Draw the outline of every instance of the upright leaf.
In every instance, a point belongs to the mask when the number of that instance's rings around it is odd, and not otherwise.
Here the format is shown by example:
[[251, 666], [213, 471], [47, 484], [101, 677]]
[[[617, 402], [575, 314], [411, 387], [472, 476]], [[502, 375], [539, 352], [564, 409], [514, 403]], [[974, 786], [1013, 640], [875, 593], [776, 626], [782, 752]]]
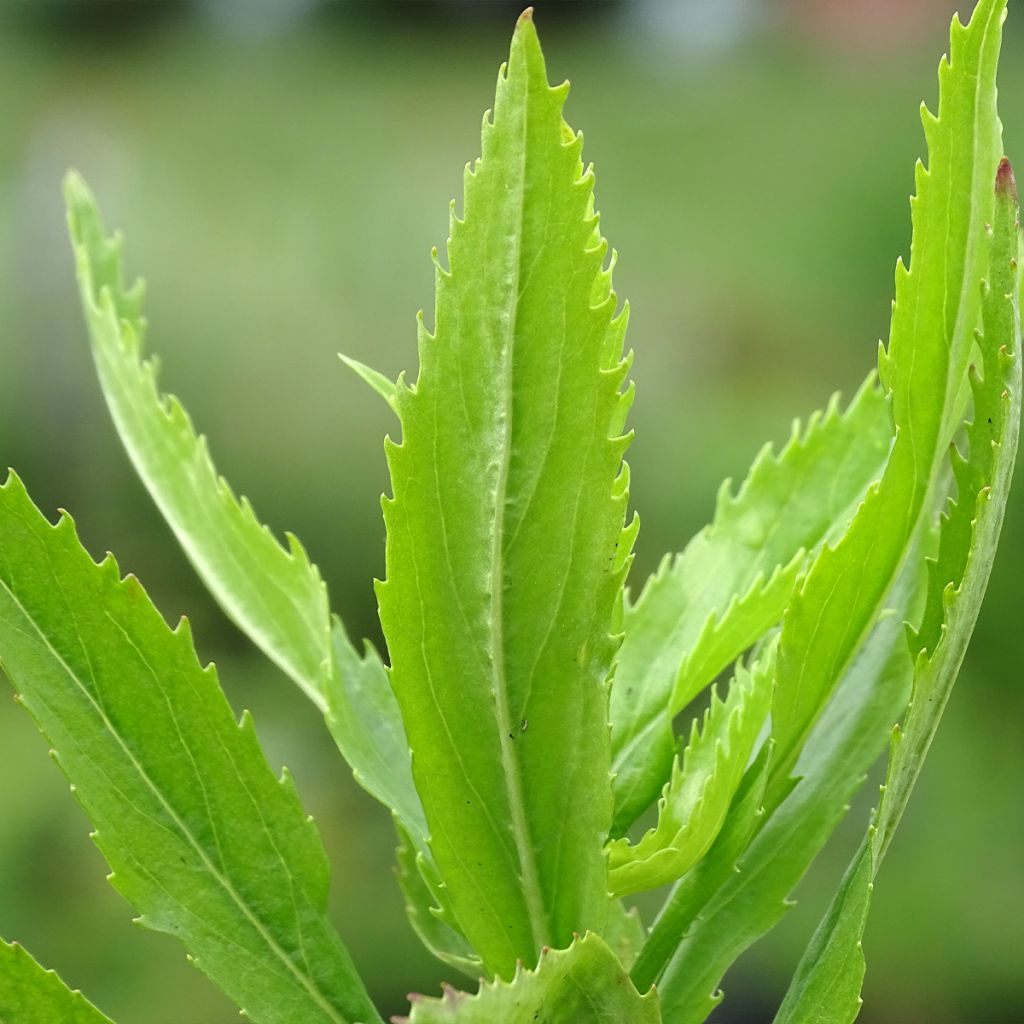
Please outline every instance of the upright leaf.
[[261, 751], [248, 714], [237, 724], [210, 668], [198, 665], [185, 620], [172, 633], [133, 576], [121, 580], [112, 556], [96, 565], [78, 542], [70, 517], [51, 525], [34, 506], [13, 472], [0, 490], [0, 662], [47, 740], [96, 830], [95, 840], [112, 868], [111, 882], [139, 912], [142, 925], [179, 936], [196, 963], [256, 1022], [274, 1024], [380, 1024], [378, 1017], [338, 936], [327, 919], [328, 865], [316, 828], [302, 809], [290, 778], [275, 779]]
[[879, 354], [879, 376], [890, 394], [897, 436], [881, 482], [871, 488], [852, 525], [837, 546], [824, 548], [787, 610], [780, 645], [779, 682], [772, 711], [781, 772], [787, 771], [836, 682], [873, 625], [916, 535], [920, 519], [931, 507], [941, 463], [962, 410], [960, 395], [980, 316], [979, 282], [987, 264], [984, 227], [993, 219], [992, 177], [999, 159], [1001, 130], [995, 107], [995, 79], [1006, 0], [980, 0], [968, 27], [953, 20], [949, 58], [941, 61], [938, 118], [921, 109], [929, 153], [929, 169], [917, 163], [910, 270], [898, 263], [889, 348]]
[[970, 450], [966, 459], [953, 449], [952, 456], [958, 495], [942, 517], [938, 558], [929, 564], [929, 591], [922, 627], [911, 633], [913, 650], [917, 652], [911, 702], [903, 725], [893, 733], [889, 765], [877, 818], [801, 963], [777, 1017], [777, 1024], [798, 1024], [811, 1019], [824, 1024], [852, 1024], [859, 1010], [864, 961], [860, 946], [869, 907], [871, 887], [918, 776], [959, 671], [984, 596], [1005, 511], [1019, 436], [1021, 401], [1017, 196], [1009, 161], [1003, 160], [997, 173], [995, 218], [992, 230], [990, 278], [983, 290], [982, 377], [971, 366], [970, 383], [974, 404], [973, 420], [966, 430]]
[[404, 1024], [575, 1024], [661, 1024], [657, 995], [652, 990], [642, 997], [633, 986], [625, 970], [605, 943], [593, 933], [588, 933], [564, 950], [544, 950], [536, 970], [517, 969], [512, 982], [485, 982], [476, 995], [468, 995], [446, 986], [443, 999], [415, 998], [411, 1014]]
[[78, 175], [70, 174], [65, 184], [69, 221], [84, 308], [100, 382], [116, 426], [137, 471], [211, 593], [228, 614], [259, 647], [293, 678], [327, 717], [330, 730], [359, 783], [397, 815], [421, 849], [425, 844], [425, 824], [414, 785], [400, 718], [384, 668], [374, 651], [360, 658], [340, 624], [331, 632], [326, 587], [296, 539], [289, 534], [287, 551], [257, 519], [247, 499], [237, 500], [211, 461], [205, 438], [196, 435], [187, 413], [175, 397], [162, 394], [157, 387], [158, 361], [142, 359], [146, 323], [140, 312], [143, 292], [141, 280], [127, 290], [122, 283], [121, 236], [105, 237], [95, 201]]
[[701, 866], [714, 880], [725, 879], [711, 890], [680, 884], [652, 931], [632, 973], [638, 987], [657, 981], [664, 1017], [676, 1024], [701, 1024], [721, 1000], [720, 982], [734, 960], [779, 922], [791, 905], [789, 896], [838, 824], [872, 764], [883, 750], [892, 726], [905, 706], [911, 669], [901, 624], [907, 613], [908, 594], [900, 592], [897, 614], [884, 617], [840, 684], [834, 698], [815, 727], [798, 764], [799, 780], [774, 809], [769, 808], [749, 847], [735, 860], [735, 848], [727, 844], [720, 851], [725, 863], [715, 861], [718, 850], [714, 847]]
[[488, 970], [510, 978], [519, 959], [532, 965], [543, 946], [568, 946], [574, 933], [602, 928], [609, 905], [602, 845], [611, 820], [606, 684], [616, 646], [610, 630], [635, 531], [623, 531], [628, 479], [621, 460], [629, 439], [620, 435], [632, 392], [622, 391], [629, 364], [621, 356], [626, 314], [615, 315], [616, 301], [593, 206], [593, 173], [580, 164], [581, 139], [561, 119], [567, 87], [550, 88], [530, 12], [517, 25], [508, 62], [499, 75], [494, 113], [483, 121], [482, 158], [466, 173], [464, 218], [452, 217], [448, 271], [437, 265], [435, 333], [420, 325], [418, 383], [397, 391], [403, 443], [387, 445], [394, 497], [385, 501], [387, 579], [377, 590], [392, 666], [392, 681], [412, 748], [414, 774], [431, 834], [431, 845], [456, 917]]
[[120, 236], [106, 238], [94, 200], [82, 180], [72, 172], [64, 184], [83, 307], [100, 382], [116, 428], [139, 475], [207, 587], [232, 620], [325, 711], [328, 702], [324, 692], [332, 668], [329, 613], [325, 585], [295, 537], [289, 533], [287, 550], [257, 519], [247, 499], [238, 500], [211, 461], [205, 438], [196, 434], [186, 411], [174, 396], [161, 394], [157, 385], [157, 361], [142, 359], [146, 325], [142, 312], [143, 286], [140, 280], [127, 289], [122, 280]]
[[69, 989], [54, 971], [43, 969], [20, 944], [0, 941], [0, 1024], [111, 1024], [110, 1020], [97, 1009], [76, 990]]
[[781, 618], [810, 551], [836, 530], [845, 529], [856, 501], [880, 473], [893, 439], [885, 399], [872, 374], [843, 413], [834, 398], [823, 415], [816, 412], [803, 428], [795, 422], [790, 440], [778, 454], [767, 445], [757, 457], [738, 493], [732, 494], [728, 482], [720, 490], [713, 522], [693, 538], [681, 554], [667, 559], [645, 586], [637, 602], [626, 609], [624, 641], [618, 657], [611, 699], [613, 769], [615, 773], [615, 835], [621, 835], [653, 800], [668, 777], [675, 748], [671, 719], [721, 671]]

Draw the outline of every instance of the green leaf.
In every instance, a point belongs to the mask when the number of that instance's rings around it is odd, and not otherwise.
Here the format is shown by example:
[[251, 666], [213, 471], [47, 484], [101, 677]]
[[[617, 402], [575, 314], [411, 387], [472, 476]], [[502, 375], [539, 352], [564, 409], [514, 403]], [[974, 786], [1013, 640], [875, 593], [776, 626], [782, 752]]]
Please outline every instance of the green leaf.
[[427, 826], [413, 780], [409, 749], [398, 705], [391, 688], [386, 669], [372, 645], [367, 641], [362, 658], [352, 645], [340, 620], [335, 617], [332, 636], [336, 670], [329, 680], [326, 695], [328, 701], [326, 720], [334, 739], [360, 785], [394, 814], [419, 851], [426, 851]]
[[665, 885], [681, 877], [704, 856], [721, 830], [769, 711], [775, 666], [775, 647], [772, 643], [750, 671], [738, 665], [724, 703], [714, 691], [700, 728], [694, 718], [690, 740], [682, 756], [674, 763], [672, 776], [659, 803], [657, 824], [634, 845], [621, 838], [609, 844], [609, 887], [617, 896]]
[[328, 865], [316, 828], [303, 811], [289, 776], [276, 780], [263, 756], [248, 714], [237, 724], [210, 667], [199, 667], [185, 620], [172, 633], [133, 576], [121, 579], [112, 556], [96, 565], [79, 543], [69, 516], [52, 526], [34, 506], [13, 472], [0, 490], [0, 662], [44, 735], [95, 828], [95, 841], [112, 867], [111, 883], [139, 912], [142, 925], [179, 936], [196, 963], [255, 1021], [272, 1024], [353, 1024], [380, 1021], [338, 936], [327, 919]]
[[398, 705], [391, 688], [387, 670], [373, 646], [367, 641], [361, 657], [352, 645], [339, 618], [335, 617], [332, 634], [336, 670], [328, 682], [326, 721], [357, 782], [394, 814], [401, 844], [398, 851], [398, 875], [411, 924], [426, 946], [436, 955], [474, 977], [479, 975], [479, 963], [454, 920], [445, 922], [435, 917], [441, 887], [427, 843], [427, 828], [422, 806], [413, 781], [410, 753]]
[[120, 236], [105, 237], [94, 199], [79, 176], [71, 172], [65, 182], [69, 226], [76, 259], [82, 302], [102, 389], [119, 434], [138, 473], [208, 589], [231, 619], [325, 711], [325, 682], [331, 670], [330, 624], [326, 588], [295, 536], [287, 534], [287, 549], [258, 521], [247, 499], [238, 500], [212, 464], [205, 437], [197, 436], [187, 413], [175, 397], [162, 394], [157, 387], [157, 361], [142, 359], [146, 323], [141, 313], [143, 290], [141, 280], [126, 290], [122, 282]]
[[866, 839], [857, 852], [824, 919], [814, 935], [792, 981], [775, 1023], [804, 1024], [810, 1020], [820, 1024], [842, 1021], [851, 1024], [859, 1013], [862, 1001], [860, 995], [865, 969], [860, 941], [867, 921], [872, 889], [872, 861], [870, 840]]
[[387, 580], [377, 590], [392, 666], [392, 679], [413, 752], [413, 770], [431, 834], [431, 847], [457, 919], [488, 971], [510, 978], [519, 959], [533, 965], [542, 946], [568, 946], [575, 932], [602, 930], [610, 905], [602, 845], [611, 821], [606, 684], [617, 644], [610, 632], [636, 529], [623, 530], [629, 480], [621, 459], [630, 438], [620, 435], [632, 392], [624, 387], [629, 362], [621, 357], [626, 312], [615, 316], [616, 301], [593, 206], [593, 174], [580, 163], [581, 140], [561, 119], [567, 87], [551, 88], [529, 11], [517, 26], [508, 63], [499, 75], [494, 114], [483, 121], [482, 158], [466, 173], [464, 220], [452, 215], [448, 271], [437, 265], [435, 332], [420, 328], [418, 383], [397, 391], [403, 443], [387, 445], [394, 498], [385, 500]]
[[378, 371], [361, 362], [343, 354], [339, 353], [340, 360], [377, 394], [381, 396], [393, 411], [398, 415], [399, 411], [397, 400], [398, 385]]
[[647, 932], [636, 907], [627, 908], [621, 901], [612, 905], [602, 938], [627, 970], [632, 966], [646, 939]]
[[723, 669], [780, 620], [810, 550], [837, 529], [844, 529], [863, 491], [880, 473], [891, 444], [891, 429], [885, 400], [871, 375], [843, 414], [835, 397], [824, 414], [815, 413], [802, 431], [796, 422], [789, 441], [778, 455], [768, 445], [760, 452], [738, 494], [732, 495], [727, 481], [721, 489], [712, 523], [699, 533], [680, 555], [666, 559], [625, 615], [625, 636], [618, 660], [611, 696], [612, 741], [616, 807], [614, 833], [620, 836], [653, 800], [668, 777], [675, 749], [670, 720]]
[[476, 995], [469, 995], [446, 987], [443, 999], [416, 998], [407, 1024], [566, 1024], [657, 1024], [661, 1021], [656, 994], [652, 990], [642, 997], [631, 983], [624, 968], [600, 938], [592, 933], [588, 933], [565, 950], [545, 950], [535, 971], [518, 968], [512, 982], [484, 983]]
[[879, 354], [879, 376], [890, 394], [897, 436], [881, 482], [871, 488], [847, 533], [834, 548], [825, 546], [786, 612], [780, 645], [779, 679], [772, 714], [779, 751], [778, 772], [788, 772], [808, 731], [845, 668], [874, 624], [889, 590], [911, 548], [921, 518], [933, 507], [934, 491], [942, 481], [941, 464], [962, 410], [960, 395], [981, 312], [977, 285], [987, 264], [984, 227], [993, 219], [992, 175], [999, 160], [1001, 128], [995, 111], [995, 79], [1006, 0], [981, 0], [967, 29], [954, 18], [949, 59], [940, 63], [939, 117], [921, 110], [929, 151], [929, 170], [917, 164], [910, 271], [898, 264], [889, 349]]
[[[930, 572], [929, 597], [922, 629], [914, 639], [919, 648], [911, 704], [891, 756], [891, 765], [879, 813], [878, 858], [885, 852], [904, 809], [946, 705], [981, 608], [1002, 527], [1018, 445], [1021, 399], [1017, 194], [1008, 160], [999, 165], [991, 268], [983, 306], [983, 334], [979, 339], [983, 357], [983, 378], [971, 369], [970, 381], [974, 402], [973, 422], [968, 427], [969, 458], [965, 461], [954, 448], [951, 454], [959, 497], [951, 502], [941, 524], [939, 555]], [[944, 610], [944, 623], [929, 637], [929, 612], [938, 602]]]
[[[658, 955], [646, 956], [646, 946], [632, 972], [638, 985], [657, 978], [663, 1014], [675, 1024], [700, 1024], [720, 1001], [719, 982], [737, 957], [778, 923], [790, 905], [789, 896], [846, 811], [852, 797], [885, 746], [892, 726], [906, 705], [912, 667], [906, 650], [903, 625], [917, 578], [908, 572], [894, 594], [899, 613], [884, 616], [845, 676], [806, 744], [797, 767], [800, 778], [775, 808], [767, 810], [763, 823], [739, 861], [714, 862], [715, 847], [698, 869], [726, 881], [711, 891], [690, 889], [684, 879], [649, 936], [647, 945]], [[680, 913], [672, 904], [678, 894], [683, 905]], [[732, 857], [733, 849], [725, 848], [725, 856]]]
[[953, 448], [952, 457], [958, 494], [942, 517], [938, 558], [929, 564], [929, 589], [922, 627], [911, 633], [913, 650], [917, 652], [911, 700], [903, 726], [893, 732], [888, 771], [876, 820], [801, 963], [776, 1020], [778, 1024], [797, 1024], [810, 1019], [827, 1024], [851, 1024], [859, 1010], [864, 961], [860, 946], [869, 908], [871, 885], [902, 816], [952, 690], [984, 597], [1008, 498], [1020, 426], [1021, 389], [1018, 252], [1018, 199], [1009, 164], [1004, 158], [998, 170], [989, 280], [983, 290], [983, 332], [978, 338], [983, 361], [982, 377], [971, 366], [970, 383], [974, 404], [973, 420], [966, 429], [970, 455], [965, 459]]
[[418, 851], [417, 845], [399, 824], [398, 828], [400, 843], [397, 852], [397, 877], [406, 905], [407, 916], [415, 932], [423, 944], [435, 957], [476, 979], [482, 972], [480, 961], [450, 914], [442, 897], [444, 889], [427, 854]]
[[79, 993], [68, 988], [55, 972], [43, 969], [20, 944], [0, 941], [0, 1024], [111, 1024], [111, 1021]]
[[723, 826], [706, 857], [673, 888], [634, 964], [631, 973], [635, 984], [642, 990], [653, 985], [701, 910], [736, 871], [739, 859], [760, 827], [765, 813], [764, 800], [773, 747], [771, 741], [763, 745], [753, 763], [748, 767], [743, 780], [734, 798]]

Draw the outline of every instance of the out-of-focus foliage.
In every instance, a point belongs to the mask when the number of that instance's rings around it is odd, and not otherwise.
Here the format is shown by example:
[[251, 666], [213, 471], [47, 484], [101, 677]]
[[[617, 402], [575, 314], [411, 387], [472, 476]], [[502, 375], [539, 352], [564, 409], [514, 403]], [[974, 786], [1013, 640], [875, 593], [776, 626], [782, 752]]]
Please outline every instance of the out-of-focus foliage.
[[[377, 630], [369, 577], [382, 574], [383, 529], [376, 499], [387, 483], [378, 437], [392, 426], [389, 411], [336, 367], [338, 348], [390, 372], [413, 361], [413, 310], [430, 303], [433, 273], [427, 254], [448, 229], [437, 194], [458, 194], [461, 179], [450, 153], [476, 154], [479, 97], [489, 91], [509, 19], [457, 21], [442, 5], [433, 18], [323, 12], [261, 34], [220, 18], [172, 11], [96, 21], [11, 15], [0, 36], [0, 463], [16, 465], [42, 507], [69, 506], [93, 555], [116, 545], [121, 564], [142, 575], [168, 620], [188, 609], [202, 656], [215, 658], [234, 704], [254, 707], [273, 764], [288, 763], [322, 828], [334, 864], [335, 896], [348, 907], [344, 935], [381, 1005], [399, 1008], [408, 989], [431, 990], [434, 968], [417, 949], [393, 886], [376, 867], [393, 856], [391, 824], [349, 781], [320, 722], [279, 674], [264, 668], [200, 589], [121, 453], [92, 377], [66, 246], [58, 181], [68, 165], [78, 165], [106, 198], [110, 222], [132, 225], [133, 261], [147, 268], [154, 345], [165, 356], [164, 384], [187, 398], [198, 427], [216, 439], [218, 465], [276, 529], [301, 534], [354, 634]], [[632, 500], [645, 513], [634, 578], [643, 580], [661, 551], [678, 548], [709, 515], [720, 476], [742, 471], [763, 436], [785, 437], [790, 413], [818, 406], [838, 380], [851, 394], [887, 323], [892, 254], [908, 247], [906, 207], [891, 182], [905, 180], [922, 143], [913, 110], [932, 74], [940, 33], [873, 56], [784, 44], [764, 26], [739, 48], [707, 60], [669, 35], [646, 35], [640, 13], [624, 6], [598, 18], [568, 19], [545, 35], [552, 77], [573, 69], [572, 121], [586, 125], [608, 231], [624, 254], [616, 284], [632, 301], [637, 388]], [[1023, 498], [1018, 490], [1003, 536], [1003, 553], [957, 697], [887, 867], [868, 937], [868, 991], [901, 1023], [1011, 1022], [1024, 999], [1016, 950], [1024, 946], [1019, 868], [1024, 829], [1015, 783], [1024, 768], [1018, 729], [1024, 707], [1016, 665], [1013, 590], [1024, 555]], [[8, 928], [118, 1019], [146, 1019], [151, 1004], [190, 1024], [227, 1020], [232, 1010], [160, 937], [138, 931], [108, 887], [82, 818], [24, 718], [0, 709], [0, 750], [23, 769], [24, 786], [0, 792], [0, 895]], [[770, 942], [755, 948], [732, 992], [762, 984], [773, 1004], [865, 817], [854, 809], [849, 834], [805, 887], [805, 900]], [[1008, 139], [1024, 137], [1024, 78], [1009, 60], [1000, 88]], [[736, 1020], [756, 1021], [758, 1008], [730, 1001]], [[642, 144], [656, 155], [642, 169], [633, 156]], [[947, 943], [914, 943], [915, 934], [951, 936]], [[1007, 51], [1020, 46], [1019, 25], [1010, 24]], [[679, 466], [668, 479], [656, 465]]]

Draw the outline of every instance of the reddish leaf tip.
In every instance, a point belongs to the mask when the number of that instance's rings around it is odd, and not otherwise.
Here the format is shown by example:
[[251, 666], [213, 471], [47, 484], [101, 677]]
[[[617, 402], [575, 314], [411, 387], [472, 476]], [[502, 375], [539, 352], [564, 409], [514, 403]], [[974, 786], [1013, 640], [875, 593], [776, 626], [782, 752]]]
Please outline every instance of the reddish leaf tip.
[[997, 195], [1010, 197], [1014, 202], [1018, 202], [1018, 192], [1012, 167], [1008, 158], [1004, 156], [1001, 160], [997, 170], [995, 186]]

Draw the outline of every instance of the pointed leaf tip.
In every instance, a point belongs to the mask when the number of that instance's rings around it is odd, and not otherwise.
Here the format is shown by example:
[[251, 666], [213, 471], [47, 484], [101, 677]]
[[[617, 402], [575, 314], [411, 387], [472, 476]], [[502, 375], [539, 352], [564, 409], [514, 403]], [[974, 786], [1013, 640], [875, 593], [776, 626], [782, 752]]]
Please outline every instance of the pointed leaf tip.
[[534, 10], [532, 6], [531, 6], [524, 9], [520, 15], [517, 24], [522, 24], [528, 22], [532, 22]]
[[1012, 166], [1010, 160], [1004, 156], [1000, 161], [997, 169], [995, 186], [997, 195], [1008, 196], [1015, 202], [1019, 202], [1018, 191]]

